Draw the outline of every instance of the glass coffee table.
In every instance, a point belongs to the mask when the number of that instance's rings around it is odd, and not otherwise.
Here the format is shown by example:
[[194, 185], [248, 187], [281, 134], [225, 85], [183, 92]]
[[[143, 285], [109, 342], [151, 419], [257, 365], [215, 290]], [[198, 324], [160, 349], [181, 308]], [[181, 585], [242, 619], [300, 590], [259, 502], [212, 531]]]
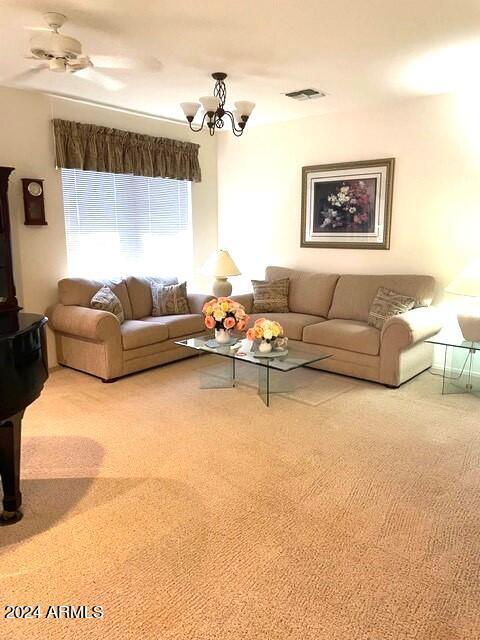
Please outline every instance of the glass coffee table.
[[480, 342], [467, 342], [459, 332], [449, 331], [444, 330], [427, 339], [426, 342], [444, 347], [443, 377], [442, 394], [461, 393], [471, 393], [480, 396]]
[[176, 341], [176, 344], [196, 351], [202, 355], [207, 353], [230, 359], [227, 375], [222, 375], [209, 384], [204, 384], [202, 388], [221, 388], [234, 387], [236, 382], [236, 364], [240, 362], [249, 364], [257, 367], [258, 377], [258, 394], [267, 406], [270, 406], [270, 397], [272, 393], [284, 393], [291, 390], [285, 378], [285, 374], [314, 363], [331, 357], [331, 355], [309, 349], [307, 344], [304, 348], [288, 345], [288, 352], [284, 355], [280, 354], [267, 357], [258, 356], [256, 352], [250, 352], [242, 353], [232, 349], [230, 345], [214, 347], [206, 345], [213, 340], [211, 335], [204, 335]]

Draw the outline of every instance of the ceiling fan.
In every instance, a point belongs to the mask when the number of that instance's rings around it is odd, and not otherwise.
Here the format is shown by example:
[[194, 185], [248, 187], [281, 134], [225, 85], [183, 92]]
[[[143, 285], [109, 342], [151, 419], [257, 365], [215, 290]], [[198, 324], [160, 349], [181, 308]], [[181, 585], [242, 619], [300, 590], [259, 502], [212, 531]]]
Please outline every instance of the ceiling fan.
[[159, 71], [163, 65], [155, 58], [130, 58], [122, 56], [89, 56], [82, 53], [82, 44], [76, 39], [58, 32], [67, 19], [65, 15], [55, 12], [44, 13], [44, 18], [49, 28], [40, 30], [30, 39], [30, 54], [27, 59], [43, 61], [43, 63], [15, 76], [12, 80], [19, 81], [25, 81], [44, 71], [74, 74], [83, 79], [97, 84], [108, 90], [118, 90], [124, 87], [124, 83], [117, 79], [102, 73], [99, 69], [122, 69], [142, 71]]

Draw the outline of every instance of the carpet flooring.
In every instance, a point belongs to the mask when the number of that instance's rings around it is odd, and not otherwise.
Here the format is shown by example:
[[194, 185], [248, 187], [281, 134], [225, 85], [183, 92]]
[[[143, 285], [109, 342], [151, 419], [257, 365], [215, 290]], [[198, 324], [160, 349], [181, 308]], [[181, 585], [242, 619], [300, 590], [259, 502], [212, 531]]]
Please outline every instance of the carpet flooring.
[[[0, 528], [0, 637], [5, 640], [95, 639], [228, 640], [471, 640], [480, 639], [480, 398], [440, 395], [440, 379], [426, 373], [397, 390], [317, 372], [314, 404], [277, 396], [267, 409], [249, 384], [232, 389], [199, 389], [199, 369], [211, 356], [171, 364], [109, 384], [65, 368], [51, 374], [41, 398], [27, 410], [24, 421], [23, 450], [24, 519], [16, 526]], [[104, 619], [45, 619], [48, 605], [102, 605]], [[40, 619], [4, 619], [4, 605], [40, 605]]]

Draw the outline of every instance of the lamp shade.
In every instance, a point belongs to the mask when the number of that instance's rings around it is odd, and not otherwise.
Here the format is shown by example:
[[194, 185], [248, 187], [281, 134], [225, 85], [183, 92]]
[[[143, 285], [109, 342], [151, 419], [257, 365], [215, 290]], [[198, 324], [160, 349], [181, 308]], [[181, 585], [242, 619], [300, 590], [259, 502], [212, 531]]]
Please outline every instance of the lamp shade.
[[249, 117], [251, 114], [255, 106], [255, 102], [245, 101], [238, 101], [234, 103], [237, 110], [238, 110], [241, 116], [244, 116]]
[[218, 109], [220, 102], [219, 98], [216, 96], [205, 96], [198, 99], [206, 113], [214, 112]]
[[480, 261], [476, 261], [471, 264], [463, 271], [450, 283], [446, 289], [446, 292], [465, 296], [480, 297]]
[[224, 278], [231, 276], [240, 275], [241, 273], [229, 254], [227, 250], [216, 250], [209, 258], [205, 264], [203, 270], [206, 275]]
[[197, 112], [200, 107], [200, 103], [188, 102], [184, 102], [180, 104], [180, 105], [186, 117], [192, 117], [194, 118]]

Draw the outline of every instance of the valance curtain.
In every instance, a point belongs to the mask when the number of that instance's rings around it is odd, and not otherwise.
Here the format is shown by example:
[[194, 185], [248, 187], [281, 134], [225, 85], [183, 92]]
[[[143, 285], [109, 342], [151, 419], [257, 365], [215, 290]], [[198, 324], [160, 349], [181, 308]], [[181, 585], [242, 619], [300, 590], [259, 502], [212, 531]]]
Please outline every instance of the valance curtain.
[[53, 119], [56, 162], [57, 167], [152, 177], [160, 177], [201, 182], [201, 172], [198, 157], [199, 145], [166, 138], [161, 138], [110, 128], [58, 119]]

